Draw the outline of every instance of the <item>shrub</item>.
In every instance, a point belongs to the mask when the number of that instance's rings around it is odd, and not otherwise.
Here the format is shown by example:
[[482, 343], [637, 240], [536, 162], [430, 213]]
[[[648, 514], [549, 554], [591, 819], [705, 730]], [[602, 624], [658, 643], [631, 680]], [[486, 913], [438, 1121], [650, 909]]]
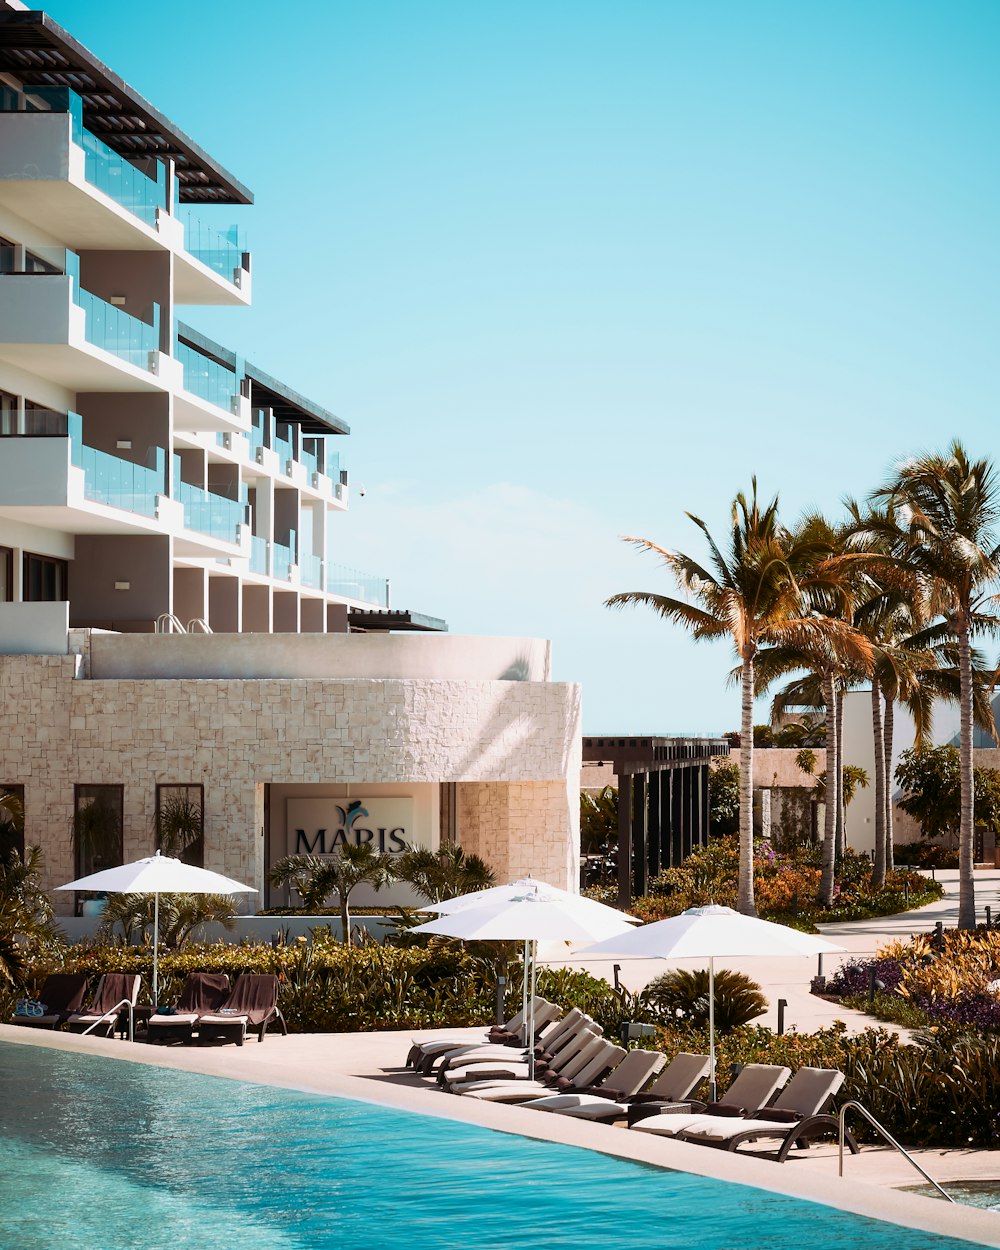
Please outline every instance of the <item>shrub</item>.
[[[646, 986], [642, 998], [661, 1012], [697, 1026], [707, 1026], [709, 1018], [709, 974], [707, 969], [691, 971], [676, 969], [658, 976]], [[767, 1010], [768, 1002], [759, 985], [744, 974], [721, 968], [715, 975], [714, 1013], [716, 1032], [726, 1033], [749, 1022]]]

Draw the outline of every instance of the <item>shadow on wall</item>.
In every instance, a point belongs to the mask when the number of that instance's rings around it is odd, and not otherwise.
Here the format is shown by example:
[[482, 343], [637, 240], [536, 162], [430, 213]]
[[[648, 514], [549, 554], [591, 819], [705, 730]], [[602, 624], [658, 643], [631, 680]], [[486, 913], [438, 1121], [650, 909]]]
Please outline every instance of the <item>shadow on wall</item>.
[[523, 655], [518, 658], [499, 676], [498, 680], [507, 681], [518, 681], [522, 682], [531, 680], [531, 667], [529, 658]]

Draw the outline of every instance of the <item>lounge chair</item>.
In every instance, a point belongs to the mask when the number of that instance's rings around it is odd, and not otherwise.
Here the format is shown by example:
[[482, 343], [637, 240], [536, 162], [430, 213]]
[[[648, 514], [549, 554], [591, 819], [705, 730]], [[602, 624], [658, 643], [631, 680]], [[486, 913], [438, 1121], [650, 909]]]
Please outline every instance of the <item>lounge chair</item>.
[[230, 982], [227, 974], [189, 973], [186, 979], [175, 1010], [168, 1013], [154, 1012], [148, 1021], [146, 1041], [150, 1043], [161, 1044], [172, 1042], [191, 1042], [193, 1031], [201, 1015], [215, 1011], [224, 1004], [230, 993]]
[[131, 1036], [131, 1009], [137, 1001], [141, 978], [138, 974], [105, 974], [100, 980], [96, 991], [91, 1001], [83, 1011], [70, 1014], [66, 1020], [67, 1027], [71, 1032], [106, 1037], [111, 1037], [123, 1012], [127, 1012], [129, 1019], [129, 1035]]
[[[587, 1088], [603, 1079], [627, 1054], [622, 1047], [615, 1046], [603, 1038], [593, 1038], [586, 1051], [581, 1051], [563, 1070], [558, 1079], [559, 1084], [570, 1089]], [[489, 1080], [472, 1083], [455, 1091], [463, 1095], [485, 1101], [511, 1103], [526, 1102], [550, 1092], [550, 1086], [541, 1080]]]
[[[528, 1063], [528, 1051], [524, 1048], [518, 1049], [510, 1046], [485, 1044], [480, 1046], [464, 1047], [425, 1060], [420, 1070], [425, 1073], [431, 1073], [436, 1062], [439, 1081], [443, 1082], [458, 1069], [485, 1062]], [[575, 1007], [561, 1020], [533, 1047], [536, 1061], [548, 1062], [568, 1045], [585, 1029], [600, 1035], [604, 1030], [589, 1016]]]
[[[824, 1113], [844, 1081], [844, 1075], [840, 1071], [805, 1067], [797, 1071], [772, 1106], [767, 1107], [743, 1119], [721, 1119], [688, 1128], [681, 1133], [682, 1140], [734, 1151], [742, 1144], [760, 1139], [778, 1139], [775, 1160], [783, 1163], [793, 1146], [808, 1149], [810, 1140], [825, 1133], [839, 1133], [839, 1120], [836, 1115]], [[852, 1135], [845, 1129], [845, 1140], [854, 1154], [858, 1154], [858, 1147]]]
[[40, 991], [38, 1000], [33, 1004], [36, 1009], [41, 1008], [37, 1014], [17, 1013], [10, 1020], [11, 1024], [28, 1027], [55, 1029], [65, 1022], [70, 1015], [80, 1010], [85, 998], [88, 981], [86, 974], [56, 973], [47, 977]]
[[197, 1028], [199, 1045], [215, 1042], [234, 1042], [241, 1047], [249, 1031], [257, 1031], [259, 1043], [263, 1041], [268, 1025], [276, 1020], [283, 1034], [287, 1036], [287, 1026], [277, 1004], [278, 990], [278, 977], [273, 974], [244, 974], [239, 977], [225, 1002], [214, 1012], [202, 1014], [199, 1018]]
[[[458, 1038], [452, 1036], [414, 1040], [407, 1055], [406, 1067], [420, 1068], [422, 1060], [461, 1046], [496, 1045], [523, 1045], [525, 1040], [524, 1013], [522, 1009], [501, 1025], [493, 1025], [482, 1037]], [[540, 997], [534, 998], [536, 1035], [540, 1033], [558, 1017], [560, 1010], [558, 1006]]]
[[677, 1104], [635, 1103], [628, 1109], [629, 1127], [636, 1131], [649, 1132], [662, 1136], [675, 1137], [688, 1129], [698, 1127], [706, 1121], [711, 1125], [718, 1118], [734, 1118], [765, 1106], [786, 1083], [790, 1075], [790, 1068], [776, 1065], [749, 1064], [743, 1067], [726, 1092], [724, 1101], [708, 1104], [692, 1100], [682, 1100], [691, 1110], [676, 1110]]
[[580, 1019], [550, 1042], [535, 1048], [533, 1059], [527, 1052], [517, 1052], [508, 1048], [488, 1049], [457, 1057], [440, 1065], [437, 1074], [438, 1083], [449, 1088], [457, 1082], [478, 1079], [484, 1069], [499, 1069], [512, 1078], [527, 1077], [531, 1069], [540, 1072], [545, 1069], [559, 1070], [568, 1058], [577, 1053], [580, 1047], [594, 1036], [600, 1036], [603, 1029], [591, 1018], [580, 1012]]
[[[413, 1066], [422, 1073], [429, 1074], [436, 1065], [441, 1066], [466, 1055], [500, 1053], [512, 1050], [523, 1049], [526, 1043], [519, 1037], [520, 1027], [509, 1030], [503, 1030], [493, 1036], [479, 1040], [437, 1039], [427, 1044], [413, 1061]], [[556, 1005], [543, 1000], [536, 1006], [536, 1047], [548, 1044], [550, 1039], [560, 1035], [567, 1026], [583, 1014], [575, 1009], [559, 1020], [560, 1008]]]
[[[675, 1103], [688, 1100], [709, 1070], [709, 1057], [680, 1052], [646, 1091], [642, 1088], [652, 1071], [631, 1088], [620, 1087], [619, 1074], [625, 1066], [625, 1061], [597, 1088], [583, 1092], [543, 1098], [525, 1105], [532, 1109], [564, 1114], [576, 1118], [611, 1123], [628, 1117], [631, 1107], [643, 1103]], [[661, 1056], [660, 1068], [667, 1061]], [[634, 1051], [630, 1054], [642, 1054], [650, 1052]]]
[[473, 1089], [492, 1088], [517, 1082], [521, 1087], [538, 1086], [543, 1091], [555, 1092], [563, 1084], [575, 1086], [578, 1075], [596, 1057], [605, 1053], [611, 1044], [596, 1030], [588, 1029], [549, 1061], [538, 1061], [532, 1078], [527, 1065], [490, 1068], [485, 1066], [469, 1070], [463, 1074], [455, 1074], [455, 1079], [443, 1085], [452, 1092], [461, 1094]]

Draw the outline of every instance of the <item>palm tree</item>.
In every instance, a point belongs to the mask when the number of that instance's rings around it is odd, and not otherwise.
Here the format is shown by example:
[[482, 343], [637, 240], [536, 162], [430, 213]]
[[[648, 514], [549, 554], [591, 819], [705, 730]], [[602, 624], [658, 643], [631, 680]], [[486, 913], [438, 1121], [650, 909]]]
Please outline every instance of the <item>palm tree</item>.
[[269, 875], [271, 883], [277, 886], [292, 885], [300, 895], [306, 908], [320, 907], [331, 893], [337, 892], [340, 908], [344, 942], [348, 947], [352, 944], [349, 907], [349, 896], [358, 885], [367, 884], [377, 891], [396, 880], [397, 872], [394, 856], [377, 852], [369, 842], [358, 845], [344, 844], [336, 856], [321, 858], [309, 855], [289, 855], [274, 864]]
[[443, 842], [436, 852], [428, 848], [410, 846], [401, 854], [394, 856], [394, 877], [410, 885], [432, 903], [488, 888], [495, 883], [495, 875], [487, 863], [478, 855], [468, 854], [456, 842]]
[[807, 580], [819, 585], [821, 563], [831, 550], [822, 536], [811, 532], [792, 534], [779, 522], [777, 497], [764, 507], [758, 503], [755, 477], [750, 500], [741, 492], [733, 502], [728, 551], [724, 555], [700, 517], [686, 513], [708, 541], [710, 556], [708, 569], [689, 555], [664, 549], [646, 538], [625, 538], [627, 542], [658, 555], [688, 600], [676, 599], [652, 592], [623, 592], [606, 600], [608, 607], [647, 605], [665, 619], [684, 625], [696, 640], [730, 638], [738, 657], [742, 695], [740, 762], [741, 773], [738, 908], [744, 914], [755, 916], [752, 827], [754, 662], [761, 645], [815, 645], [846, 633], [841, 623], [817, 615], [805, 594]]
[[886, 515], [870, 518], [864, 527], [887, 544], [891, 558], [911, 571], [923, 590], [928, 617], [939, 618], [958, 643], [961, 785], [959, 928], [975, 928], [973, 781], [973, 700], [975, 683], [972, 659], [972, 639], [978, 635], [995, 635], [1000, 629], [1000, 618], [995, 611], [999, 597], [990, 590], [1000, 574], [1000, 547], [996, 538], [1000, 516], [1000, 488], [995, 469], [987, 458], [973, 461], [956, 439], [945, 453], [926, 454], [899, 466], [893, 478], [872, 495], [885, 509]]

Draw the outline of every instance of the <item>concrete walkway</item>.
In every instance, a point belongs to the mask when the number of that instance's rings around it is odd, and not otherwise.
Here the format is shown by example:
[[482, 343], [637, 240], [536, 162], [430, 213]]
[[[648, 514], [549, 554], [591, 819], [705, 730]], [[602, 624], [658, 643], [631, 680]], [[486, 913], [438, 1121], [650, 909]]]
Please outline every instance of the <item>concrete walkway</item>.
[[[955, 928], [958, 918], [958, 870], [941, 870], [935, 875], [945, 888], [944, 898], [923, 908], [896, 915], [867, 920], [819, 925], [821, 935], [844, 948], [844, 954], [804, 958], [767, 958], [749, 957], [716, 959], [716, 969], [724, 967], [740, 971], [760, 984], [770, 1007], [756, 1022], [777, 1029], [779, 1002], [785, 1000], [784, 1027], [809, 1033], [842, 1020], [851, 1032], [860, 1032], [876, 1023], [870, 1016], [810, 993], [811, 979], [821, 970], [828, 977], [843, 961], [872, 955], [890, 942], [905, 941], [915, 933], [932, 933], [939, 920], [947, 928]], [[597, 960], [576, 958], [568, 944], [548, 943], [540, 952], [543, 962], [555, 967], [581, 968], [614, 983], [614, 964], [619, 963], [619, 983], [633, 991], [643, 988], [651, 979], [672, 968], [696, 969], [706, 967], [706, 959], [662, 960]], [[1000, 922], [1000, 869], [976, 870], [977, 917], [985, 924], [985, 907], [990, 905], [993, 922]]]

